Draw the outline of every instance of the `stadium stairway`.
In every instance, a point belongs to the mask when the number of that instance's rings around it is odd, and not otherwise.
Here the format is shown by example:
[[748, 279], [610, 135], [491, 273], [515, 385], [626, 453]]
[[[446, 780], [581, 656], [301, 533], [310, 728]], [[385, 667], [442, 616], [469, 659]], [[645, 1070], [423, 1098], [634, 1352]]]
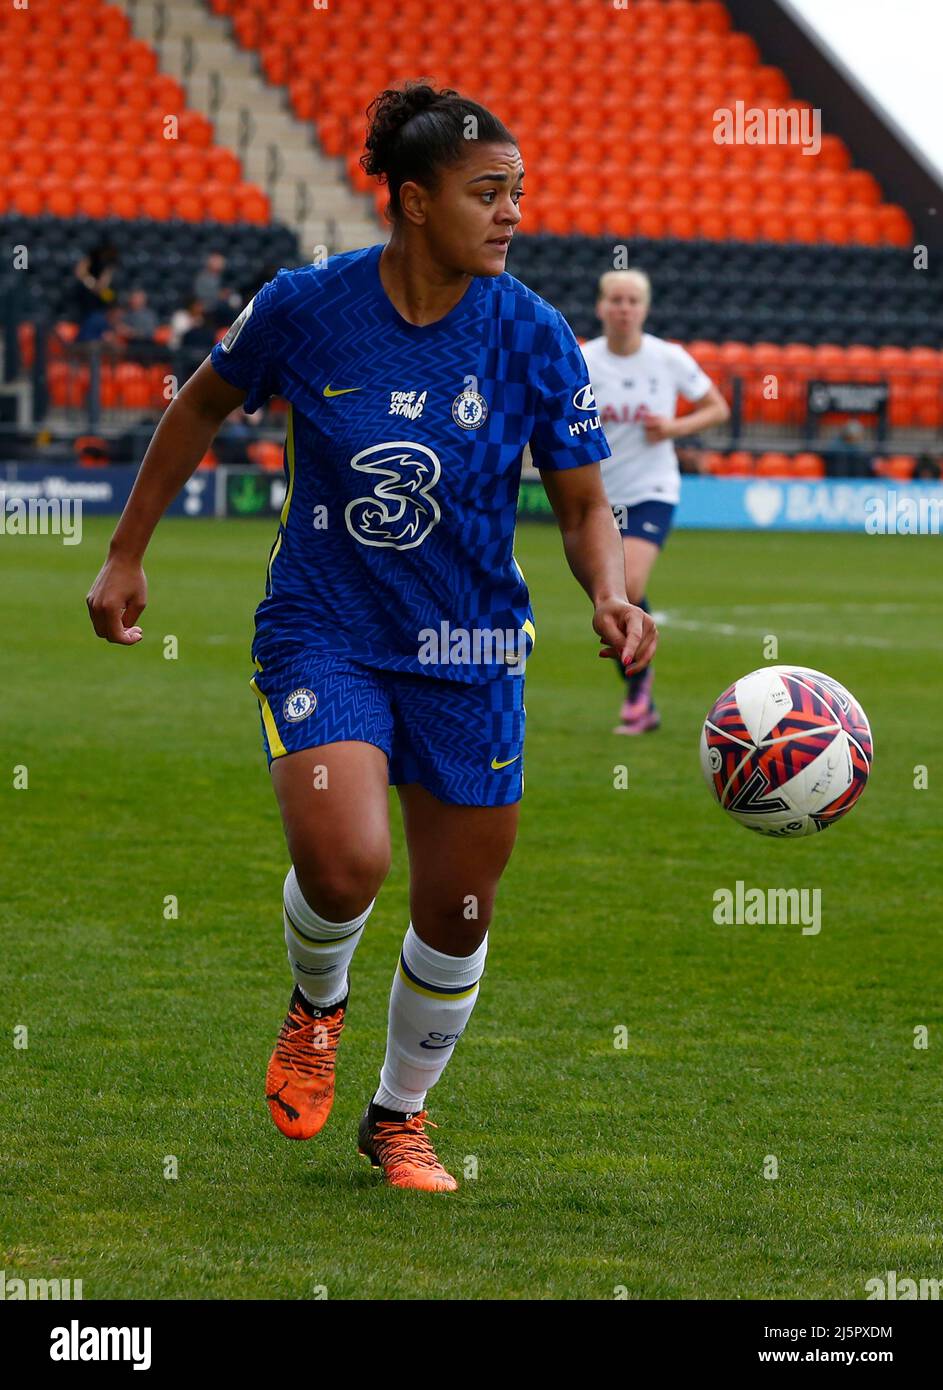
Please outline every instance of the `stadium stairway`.
[[113, 0], [126, 13], [137, 37], [151, 44], [159, 54], [162, 70], [182, 82], [190, 105], [208, 116], [214, 124], [217, 141], [240, 154], [246, 178], [261, 185], [269, 195], [273, 218], [294, 228], [308, 257], [321, 244], [334, 253], [370, 244], [382, 238], [371, 199], [350, 187], [342, 160], [326, 157], [319, 149], [311, 123], [298, 120], [290, 111], [284, 93], [259, 76], [257, 58], [234, 43], [229, 23], [214, 16], [200, 0]]

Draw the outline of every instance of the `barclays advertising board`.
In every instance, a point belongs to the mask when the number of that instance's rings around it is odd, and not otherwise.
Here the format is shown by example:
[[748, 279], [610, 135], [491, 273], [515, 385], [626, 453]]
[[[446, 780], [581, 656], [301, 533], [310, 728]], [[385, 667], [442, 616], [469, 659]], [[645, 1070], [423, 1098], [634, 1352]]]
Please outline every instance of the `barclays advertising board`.
[[717, 479], [686, 476], [683, 480], [681, 499], [675, 518], [676, 527], [715, 529], [855, 531], [870, 534], [939, 534], [943, 528], [943, 483], [898, 483], [875, 480], [789, 482], [770, 479]]

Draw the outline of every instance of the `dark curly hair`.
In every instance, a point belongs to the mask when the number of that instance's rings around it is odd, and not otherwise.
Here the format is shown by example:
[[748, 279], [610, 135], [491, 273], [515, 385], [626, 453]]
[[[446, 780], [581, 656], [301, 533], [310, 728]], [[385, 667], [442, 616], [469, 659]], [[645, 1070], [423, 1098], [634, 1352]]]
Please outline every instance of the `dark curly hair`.
[[[437, 90], [423, 79], [406, 83], [403, 88], [388, 88], [375, 97], [367, 109], [369, 125], [360, 165], [368, 175], [375, 176], [388, 185], [390, 196], [386, 211], [389, 218], [395, 220], [401, 215], [400, 188], [405, 181], [416, 181], [433, 191], [437, 188], [439, 171], [460, 162], [467, 151], [470, 127], [479, 141], [517, 145], [517, 141], [500, 120], [484, 107], [449, 88]], [[474, 118], [474, 126], [469, 126], [469, 117]]]

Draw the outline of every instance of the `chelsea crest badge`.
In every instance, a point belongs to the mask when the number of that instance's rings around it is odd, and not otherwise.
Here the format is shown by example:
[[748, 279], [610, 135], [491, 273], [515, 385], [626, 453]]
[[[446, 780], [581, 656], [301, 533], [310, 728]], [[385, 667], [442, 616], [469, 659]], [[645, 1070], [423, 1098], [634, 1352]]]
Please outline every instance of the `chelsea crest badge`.
[[464, 429], [478, 429], [485, 421], [488, 414], [488, 406], [483, 396], [474, 390], [465, 390], [454, 398], [452, 405], [452, 417], [455, 422]]

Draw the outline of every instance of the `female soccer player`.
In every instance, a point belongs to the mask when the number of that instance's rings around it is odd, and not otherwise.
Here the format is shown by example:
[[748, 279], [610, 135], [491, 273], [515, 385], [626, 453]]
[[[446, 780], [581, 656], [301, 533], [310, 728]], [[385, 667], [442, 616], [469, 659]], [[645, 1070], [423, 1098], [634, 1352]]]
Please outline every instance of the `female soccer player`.
[[[582, 346], [611, 454], [602, 464], [602, 480], [623, 538], [627, 596], [648, 613], [647, 586], [654, 562], [667, 537], [680, 495], [680, 471], [672, 441], [730, 418], [726, 402], [691, 356], [680, 346], [642, 332], [652, 297], [648, 276], [639, 269], [606, 272], [600, 279], [596, 309], [605, 333]], [[653, 671], [651, 667], [626, 673], [627, 689], [615, 734], [640, 734], [658, 727], [660, 719], [652, 698]], [[697, 405], [694, 411], [680, 419], [674, 416], [678, 393]]]
[[389, 184], [390, 242], [275, 275], [257, 294], [163, 415], [88, 602], [97, 634], [117, 643], [137, 643], [146, 595], [141, 559], [158, 518], [203, 456], [223, 418], [240, 403], [251, 413], [275, 392], [290, 403], [286, 448], [287, 495], [269, 562], [252, 651], [264, 742], [292, 862], [284, 887], [285, 933], [295, 989], [267, 1071], [266, 1096], [274, 1122], [288, 1138], [309, 1139], [323, 1127], [333, 1103], [335, 1055], [348, 1004], [349, 965], [390, 865], [387, 785], [398, 786], [409, 856], [411, 917], [391, 989], [386, 1059], [358, 1131], [360, 1151], [396, 1186], [448, 1192], [458, 1185], [437, 1159], [426, 1129], [425, 1096], [442, 1074], [476, 1002], [498, 881], [513, 849], [523, 783], [524, 663], [534, 640], [532, 609], [512, 548], [522, 451], [528, 441], [558, 520], [569, 565], [591, 599], [602, 654], [639, 668], [651, 658], [658, 637], [651, 619], [626, 600], [623, 558], [597, 465], [608, 454], [578, 344], [559, 312], [504, 271], [508, 245], [520, 219], [522, 160], [512, 135], [491, 112], [451, 91], [415, 84], [381, 93], [371, 105], [364, 168]]

